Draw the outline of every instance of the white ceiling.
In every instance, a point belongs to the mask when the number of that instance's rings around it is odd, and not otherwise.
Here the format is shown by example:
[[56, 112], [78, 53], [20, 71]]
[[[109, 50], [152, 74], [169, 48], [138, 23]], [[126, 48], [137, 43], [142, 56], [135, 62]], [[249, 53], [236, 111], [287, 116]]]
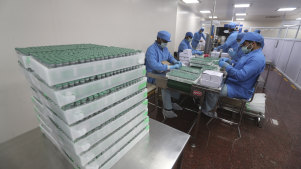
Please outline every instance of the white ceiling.
[[[299, 17], [301, 17], [301, 0], [216, 0], [216, 9], [215, 16], [218, 16], [218, 20], [231, 20], [234, 13], [241, 12], [246, 12], [248, 16], [244, 16], [246, 21], [277, 21], [294, 20]], [[198, 0], [201, 2], [197, 4], [185, 4], [182, 0], [178, 0], [181, 6], [186, 6], [187, 11], [193, 12], [197, 15], [208, 20], [209, 14], [202, 14], [198, 11], [203, 10], [213, 10], [213, 4], [214, 0]], [[282, 7], [297, 7], [297, 9], [291, 12], [279, 12], [275, 10]], [[234, 8], [233, 5], [237, 3], [251, 3], [251, 7], [247, 8]], [[275, 18], [269, 18], [271, 17], [277, 17]]]

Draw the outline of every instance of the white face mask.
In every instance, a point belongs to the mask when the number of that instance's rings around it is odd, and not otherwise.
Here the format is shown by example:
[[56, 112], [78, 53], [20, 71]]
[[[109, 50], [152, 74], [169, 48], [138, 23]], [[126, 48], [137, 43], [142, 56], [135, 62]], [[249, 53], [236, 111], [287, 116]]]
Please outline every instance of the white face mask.
[[165, 43], [161, 42], [160, 46], [163, 48], [165, 48], [167, 45], [167, 43]]
[[189, 38], [188, 41], [191, 42], [192, 42], [192, 38]]

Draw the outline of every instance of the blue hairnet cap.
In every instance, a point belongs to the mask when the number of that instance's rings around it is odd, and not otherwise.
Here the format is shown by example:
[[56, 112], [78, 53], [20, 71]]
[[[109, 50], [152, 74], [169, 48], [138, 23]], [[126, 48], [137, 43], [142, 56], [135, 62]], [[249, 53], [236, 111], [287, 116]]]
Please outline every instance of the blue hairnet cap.
[[253, 32], [255, 32], [260, 34], [261, 31], [258, 29]]
[[238, 25], [236, 23], [232, 22], [228, 24], [228, 28], [232, 29], [236, 29], [234, 28]]
[[247, 33], [239, 33], [237, 36], [237, 40], [241, 40], [245, 35]]
[[159, 31], [157, 35], [158, 38], [165, 40], [169, 42], [171, 42], [170, 38], [171, 36], [171, 34], [169, 32], [165, 31]]
[[204, 27], [200, 27], [202, 28], [199, 30], [204, 31]]
[[187, 32], [185, 36], [186, 37], [191, 36], [189, 37], [193, 37], [193, 33], [191, 32]]
[[245, 29], [244, 32], [248, 32], [248, 29]]
[[245, 34], [242, 39], [239, 45], [240, 46], [246, 41], [254, 41], [260, 43], [262, 48], [264, 47], [264, 40], [263, 36], [257, 33], [253, 32], [249, 32]]

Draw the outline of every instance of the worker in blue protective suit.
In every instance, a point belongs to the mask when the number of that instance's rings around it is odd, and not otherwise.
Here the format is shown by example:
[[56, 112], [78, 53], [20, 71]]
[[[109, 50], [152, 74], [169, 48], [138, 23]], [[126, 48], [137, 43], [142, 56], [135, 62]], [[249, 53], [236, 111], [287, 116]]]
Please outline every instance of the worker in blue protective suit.
[[261, 32], [262, 31], [258, 29], [253, 32], [260, 34]]
[[192, 40], [193, 36], [192, 32], [187, 32], [184, 39], [180, 44], [178, 48], [178, 53], [182, 52], [186, 49], [191, 49], [192, 51], [193, 56], [195, 54], [202, 55], [203, 53], [204, 52], [192, 49], [191, 45], [190, 44]]
[[[169, 52], [167, 47], [167, 43], [171, 41], [170, 38], [171, 36], [169, 32], [165, 31], [159, 31], [157, 35], [157, 40], [147, 49], [146, 54], [145, 63], [147, 72], [151, 72], [162, 73], [168, 70], [181, 68], [182, 64], [181, 62], [176, 60]], [[163, 110], [162, 111], [164, 118], [173, 118], [177, 117], [177, 114], [172, 110], [182, 110], [182, 109], [178, 104], [174, 103], [171, 102], [171, 97], [176, 98], [174, 99], [179, 99], [180, 95], [179, 93], [171, 91], [168, 89], [162, 89]], [[156, 84], [155, 79], [148, 77], [147, 81], [149, 83]], [[167, 62], [174, 64], [172, 65], [166, 65], [161, 62], [164, 61], [169, 61]]]
[[192, 44], [192, 48], [195, 49], [196, 49], [199, 43], [199, 42], [203, 41], [200, 39], [203, 38], [206, 42], [206, 38], [203, 32], [204, 32], [204, 27], [203, 27], [198, 31], [200, 32], [196, 32], [193, 37]]
[[245, 33], [249, 32], [248, 29], [245, 29], [244, 32]]
[[265, 58], [262, 49], [264, 46], [264, 38], [260, 34], [252, 32], [248, 32], [243, 38], [240, 43], [241, 48], [245, 55], [233, 66], [226, 62], [230, 58], [221, 58], [219, 62], [219, 66], [226, 69], [227, 74], [227, 78], [222, 88], [220, 95], [212, 93], [206, 93], [205, 101], [202, 107], [202, 112], [207, 115], [212, 117], [216, 117], [216, 113], [214, 110], [216, 106], [219, 96], [225, 96], [233, 98], [246, 99], [250, 99], [254, 92], [254, 86], [257, 80], [261, 73], [264, 69], [265, 65]]
[[[228, 63], [233, 64], [234, 64], [238, 62], [239, 60], [244, 54], [242, 51], [240, 46], [237, 46], [237, 47], [233, 49], [234, 48], [230, 48], [228, 51], [228, 55], [229, 54], [231, 58], [231, 62]], [[237, 41], [238, 45], [246, 33], [239, 33], [237, 37]]]
[[238, 45], [236, 41], [238, 33], [237, 29], [236, 31], [236, 26], [237, 24], [232, 22], [228, 24], [228, 29], [231, 34], [229, 36], [224, 44], [213, 49], [219, 51], [221, 48], [223, 51], [224, 52], [229, 52], [227, 51], [231, 48], [237, 48]]

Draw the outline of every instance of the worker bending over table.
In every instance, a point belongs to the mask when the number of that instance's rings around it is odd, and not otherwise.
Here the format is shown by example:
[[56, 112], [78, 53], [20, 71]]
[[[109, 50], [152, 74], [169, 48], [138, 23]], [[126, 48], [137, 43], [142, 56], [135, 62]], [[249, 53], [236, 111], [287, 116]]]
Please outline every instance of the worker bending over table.
[[225, 52], [229, 52], [227, 51], [231, 48], [237, 48], [238, 45], [236, 40], [237, 40], [238, 31], [236, 29], [237, 24], [233, 22], [232, 22], [228, 24], [228, 29], [230, 34], [226, 41], [223, 45], [217, 47], [213, 50], [217, 50], [218, 51], [222, 49], [224, 53]]
[[179, 54], [185, 50], [186, 49], [191, 49], [192, 51], [193, 56], [195, 54], [202, 55], [203, 53], [204, 52], [193, 49], [192, 48], [190, 44], [192, 41], [193, 36], [192, 32], [187, 32], [185, 35], [185, 37], [181, 42], [178, 48], [178, 54]]
[[215, 111], [216, 105], [220, 96], [226, 96], [232, 98], [245, 99], [249, 100], [252, 96], [254, 92], [254, 85], [257, 79], [261, 73], [264, 69], [265, 65], [265, 58], [262, 52], [262, 48], [264, 47], [264, 41], [263, 37], [259, 34], [254, 32], [248, 32], [244, 36], [239, 45], [241, 49], [244, 54], [236, 64], [232, 66], [230, 63], [233, 62], [228, 58], [221, 58], [219, 61], [219, 66], [225, 69], [227, 73], [227, 77], [225, 83], [222, 88], [220, 94], [210, 93], [212, 92], [207, 92], [206, 95], [205, 100], [202, 106], [202, 112], [206, 115], [212, 117], [218, 117]]
[[203, 38], [206, 42], [206, 38], [203, 32], [204, 32], [204, 27], [203, 27], [198, 31], [200, 32], [196, 32], [193, 37], [192, 44], [192, 48], [196, 50], [199, 43], [200, 42], [202, 42], [201, 38]]
[[[157, 35], [157, 39], [148, 49], [147, 48], [145, 61], [146, 67], [147, 72], [151, 72], [162, 73], [168, 70], [181, 68], [182, 64], [181, 62], [176, 60], [170, 53], [167, 47], [167, 43], [172, 41], [170, 39], [171, 36], [169, 32], [165, 31], [160, 31]], [[177, 117], [177, 114], [172, 110], [182, 110], [182, 108], [176, 103], [172, 103], [171, 98], [172, 97], [176, 99], [180, 99], [180, 94], [177, 92], [171, 91], [168, 89], [162, 89], [161, 91], [163, 103], [163, 109], [162, 111], [164, 118], [173, 118]], [[147, 81], [149, 83], [156, 84], [155, 79], [148, 77]], [[167, 65], [162, 63], [163, 61], [167, 61], [171, 63], [175, 65]]]

